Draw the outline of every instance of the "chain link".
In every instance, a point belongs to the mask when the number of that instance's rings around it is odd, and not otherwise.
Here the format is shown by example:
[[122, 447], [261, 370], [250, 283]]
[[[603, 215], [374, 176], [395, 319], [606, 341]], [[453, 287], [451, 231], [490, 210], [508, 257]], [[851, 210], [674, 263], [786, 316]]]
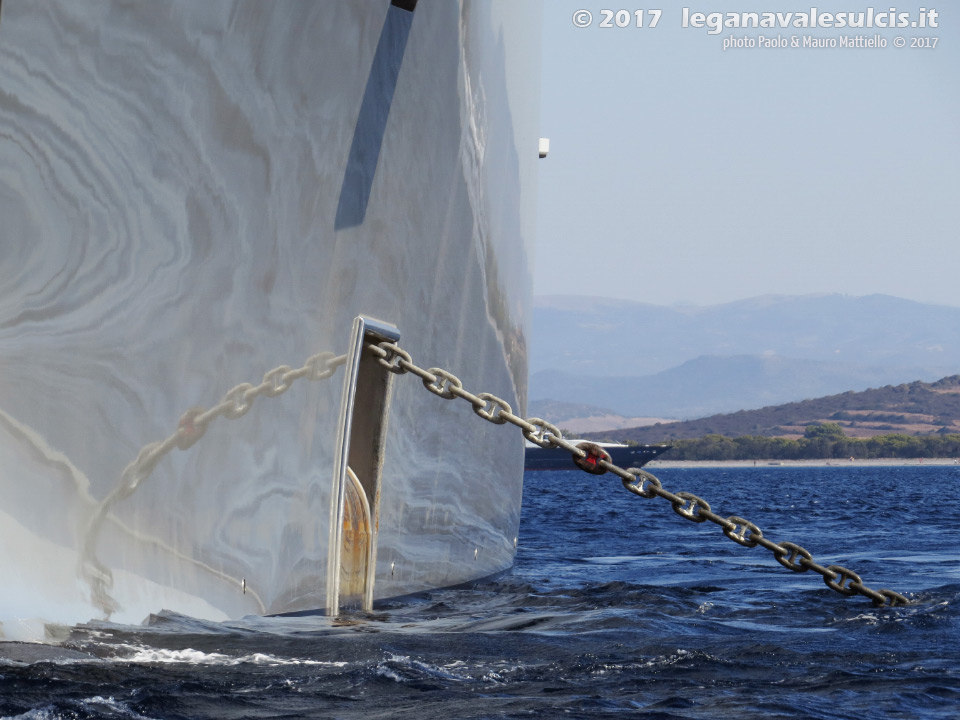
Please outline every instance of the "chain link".
[[[821, 566], [814, 561], [811, 553], [800, 546], [788, 541], [774, 542], [765, 537], [758, 526], [739, 516], [722, 517], [713, 512], [708, 502], [691, 493], [681, 492], [674, 494], [664, 489], [660, 480], [650, 473], [638, 468], [624, 469], [601, 458], [596, 466], [620, 477], [624, 488], [640, 497], [648, 499], [659, 497], [670, 502], [676, 513], [697, 524], [709, 521], [721, 527], [725, 536], [743, 547], [762, 546], [772, 552], [778, 563], [795, 572], [816, 571], [822, 576], [826, 585], [840, 594], [848, 596], [860, 594], [872, 600], [875, 605], [905, 606], [911, 602], [904, 596], [887, 588], [877, 591], [864, 585], [859, 575], [839, 565]], [[437, 368], [425, 370], [414, 363], [410, 354], [393, 343], [366, 344], [366, 349], [377, 356], [381, 364], [390, 371], [398, 374], [411, 373], [419, 377], [431, 392], [446, 399], [462, 398], [470, 402], [476, 415], [494, 424], [509, 423], [519, 428], [526, 439], [543, 448], [559, 447], [567, 450], [576, 458], [583, 458], [588, 454], [566, 439], [558, 428], [541, 418], [525, 419], [514, 414], [508, 402], [489, 393], [472, 394], [463, 389], [462, 383], [455, 375]]]

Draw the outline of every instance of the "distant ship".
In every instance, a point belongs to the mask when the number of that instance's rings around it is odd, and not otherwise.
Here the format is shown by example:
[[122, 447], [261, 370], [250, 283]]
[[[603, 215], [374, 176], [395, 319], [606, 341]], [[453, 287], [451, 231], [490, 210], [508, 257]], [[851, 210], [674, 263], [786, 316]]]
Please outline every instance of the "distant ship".
[[[669, 445], [629, 445], [618, 443], [596, 443], [610, 454], [612, 463], [624, 468], [641, 467], [673, 447]], [[525, 452], [524, 470], [560, 470], [577, 469], [572, 460], [571, 453], [561, 448], [543, 448], [533, 445], [527, 445]], [[576, 443], [581, 442], [573, 439], [571, 442]]]

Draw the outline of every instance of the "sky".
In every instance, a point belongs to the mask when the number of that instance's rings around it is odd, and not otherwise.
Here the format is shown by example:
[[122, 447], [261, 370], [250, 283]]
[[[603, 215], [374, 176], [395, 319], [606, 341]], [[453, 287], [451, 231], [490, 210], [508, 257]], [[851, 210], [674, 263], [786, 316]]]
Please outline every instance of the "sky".
[[[710, 305], [766, 294], [842, 293], [855, 296], [882, 293], [924, 302], [960, 307], [960, 2], [866, 2], [706, 0], [693, 4], [668, 0], [634, 6], [590, 0], [544, 0], [542, 35], [541, 135], [550, 139], [550, 154], [539, 163], [534, 295], [593, 295], [660, 304]], [[819, 13], [910, 12], [910, 22], [921, 17], [920, 8], [937, 11], [937, 28], [722, 28], [715, 34], [706, 17], [697, 28], [694, 13], [789, 12], [809, 14], [814, 5]], [[885, 39], [881, 48], [838, 47], [842, 37]], [[805, 38], [837, 42], [838, 48], [790, 47], [791, 38]], [[634, 11], [652, 4], [664, 10], [654, 28], [648, 11], [637, 29]], [[581, 9], [593, 15], [589, 27], [576, 27], [573, 16]], [[788, 47], [761, 47], [759, 37], [784, 39]], [[609, 22], [604, 29], [605, 8], [630, 10]], [[724, 41], [746, 38], [757, 46], [724, 48]], [[690, 22], [683, 28], [683, 7], [689, 8]]]

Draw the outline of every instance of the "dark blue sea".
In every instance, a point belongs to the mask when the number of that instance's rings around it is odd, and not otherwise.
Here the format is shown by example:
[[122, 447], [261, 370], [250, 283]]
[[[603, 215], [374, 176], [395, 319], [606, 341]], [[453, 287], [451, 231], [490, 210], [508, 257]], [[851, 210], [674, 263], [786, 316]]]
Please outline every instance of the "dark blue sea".
[[527, 473], [520, 541], [515, 571], [501, 579], [466, 589], [440, 591], [386, 604], [373, 614], [339, 618], [253, 618], [217, 625], [162, 612], [142, 626], [92, 624], [74, 629], [54, 660], [0, 660], [0, 716], [23, 718], [584, 718], [626, 715], [650, 718], [960, 718], [960, 467], [800, 468], [763, 466], [738, 469], [655, 469], [667, 490], [687, 490], [706, 498], [720, 515], [744, 515], [774, 541], [791, 540], [809, 549], [820, 564], [839, 564], [858, 572], [869, 587], [895, 589], [914, 601], [909, 607], [876, 609], [866, 598], [838, 596], [814, 572], [794, 573], [780, 566], [766, 549], [738, 547], [711, 523], [695, 524], [680, 517], [661, 499], [644, 500], [624, 491], [616, 477], [590, 477], [577, 471]]

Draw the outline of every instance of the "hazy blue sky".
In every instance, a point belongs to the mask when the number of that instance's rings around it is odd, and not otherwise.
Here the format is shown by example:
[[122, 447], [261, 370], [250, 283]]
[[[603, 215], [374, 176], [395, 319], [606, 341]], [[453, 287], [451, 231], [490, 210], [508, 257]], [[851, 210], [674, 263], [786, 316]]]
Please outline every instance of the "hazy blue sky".
[[[600, 295], [648, 302], [709, 304], [769, 293], [886, 293], [915, 300], [960, 306], [960, 2], [783, 2], [725, 1], [638, 3], [548, 0], [544, 2], [541, 134], [551, 140], [550, 156], [540, 162], [535, 293]], [[681, 27], [682, 7], [694, 12], [809, 12], [813, 5], [821, 12], [887, 12], [891, 6], [917, 19], [921, 7], [937, 9], [939, 28], [867, 29], [739, 29], [710, 35], [709, 28]], [[724, 37], [860, 36], [885, 38], [886, 49], [751, 48], [722, 50]], [[664, 9], [657, 27], [600, 28], [603, 8], [633, 10], [651, 6]], [[579, 8], [594, 14], [590, 28], [576, 28], [572, 17]], [[935, 49], [910, 48], [913, 37], [940, 38]], [[897, 36], [907, 39], [907, 47], [894, 47]]]

